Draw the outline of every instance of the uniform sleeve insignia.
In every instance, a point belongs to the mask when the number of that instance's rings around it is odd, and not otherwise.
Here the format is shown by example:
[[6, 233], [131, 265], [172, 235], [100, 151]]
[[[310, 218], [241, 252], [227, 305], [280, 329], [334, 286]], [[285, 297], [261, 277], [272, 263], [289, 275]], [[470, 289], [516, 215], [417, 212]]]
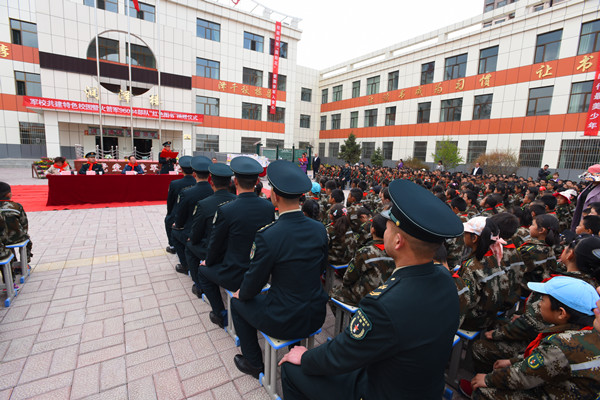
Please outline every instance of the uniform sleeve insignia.
[[543, 365], [544, 361], [543, 356], [540, 354], [536, 353], [532, 355], [527, 359], [527, 365], [532, 369], [537, 369], [541, 366]]
[[216, 211], [213, 219], [213, 225], [216, 224], [218, 213], [218, 211]]
[[350, 335], [353, 339], [357, 340], [361, 340], [365, 338], [368, 332], [372, 329], [372, 325], [370, 320], [362, 310], [363, 309], [359, 309], [354, 315], [350, 323], [349, 328]]
[[353, 271], [355, 267], [353, 261], [351, 261], [348, 265], [347, 271], [350, 272], [352, 272]]
[[195, 216], [197, 212], [198, 206], [199, 205], [195, 205], [193, 212], [194, 217]]
[[371, 296], [376, 297], [380, 295], [388, 286], [389, 285], [385, 284], [380, 286], [379, 287], [372, 291], [367, 295]]
[[250, 253], [250, 260], [253, 260], [255, 253], [256, 249], [256, 245], [255, 242], [253, 242]]

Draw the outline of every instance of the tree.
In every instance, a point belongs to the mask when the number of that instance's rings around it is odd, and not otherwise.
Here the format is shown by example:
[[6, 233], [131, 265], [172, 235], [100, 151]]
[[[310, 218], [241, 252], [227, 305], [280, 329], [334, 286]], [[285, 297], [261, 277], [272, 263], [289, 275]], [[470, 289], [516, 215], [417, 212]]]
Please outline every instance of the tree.
[[339, 158], [341, 158], [347, 162], [351, 164], [355, 164], [360, 160], [361, 152], [361, 148], [360, 144], [356, 142], [356, 137], [351, 132], [347, 139], [341, 146], [339, 154]]
[[436, 152], [432, 154], [435, 164], [441, 160], [446, 170], [453, 169], [464, 161], [456, 144], [450, 140], [452, 138], [442, 138], [444, 139], [436, 144]]
[[381, 167], [383, 164], [384, 158], [380, 147], [378, 147], [373, 153], [370, 160], [372, 165]]
[[518, 169], [518, 158], [514, 152], [510, 150], [498, 151], [481, 154], [475, 161], [479, 163], [485, 174], [494, 174], [503, 175], [501, 174], [509, 175], [516, 172]]
[[407, 168], [415, 170], [429, 170], [429, 166], [424, 162], [421, 160], [411, 157], [410, 157], [405, 160], [404, 161], [404, 167]]

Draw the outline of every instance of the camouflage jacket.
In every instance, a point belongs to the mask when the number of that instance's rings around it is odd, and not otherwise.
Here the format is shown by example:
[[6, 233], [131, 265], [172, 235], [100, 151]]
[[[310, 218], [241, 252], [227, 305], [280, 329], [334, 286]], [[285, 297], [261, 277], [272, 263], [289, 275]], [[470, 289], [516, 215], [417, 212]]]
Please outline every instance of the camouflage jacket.
[[490, 217], [496, 214], [492, 212], [493, 208], [489, 207], [491, 208], [487, 208], [481, 211], [478, 216], [489, 217]]
[[568, 204], [558, 205], [556, 208], [556, 215], [559, 221], [559, 232], [570, 229], [573, 216], [570, 208]]
[[351, 224], [351, 229], [356, 233], [360, 232], [361, 223], [359, 215], [359, 210], [362, 206], [360, 202], [358, 203], [354, 203], [351, 205], [347, 207], [347, 214], [350, 220]]
[[521, 286], [525, 269], [521, 254], [510, 238], [503, 247], [503, 256], [501, 261], [501, 265], [507, 275], [509, 287], [508, 294], [504, 308], [505, 311], [513, 307], [515, 303], [520, 300]]
[[530, 292], [527, 286], [528, 282], [541, 282], [545, 279], [550, 277], [550, 271], [557, 270], [557, 262], [552, 248], [545, 243], [535, 238], [531, 238], [521, 245], [518, 249], [524, 263], [525, 269], [521, 283], [521, 289], [522, 296]]
[[464, 244], [464, 239], [463, 234], [459, 236], [454, 238], [446, 239], [444, 243], [447, 253], [447, 260], [448, 264], [451, 269], [461, 265], [463, 261], [467, 258], [470, 253], [470, 249], [466, 248]]
[[371, 230], [371, 222], [366, 220], [360, 227], [358, 232], [355, 232], [355, 235], [357, 243], [356, 248], [359, 249], [364, 246], [367, 246], [372, 239]]
[[372, 190], [367, 193], [366, 197], [363, 197], [363, 205], [373, 213], [377, 210], [378, 206], [381, 202], [378, 195], [373, 191]]
[[468, 207], [466, 211], [465, 211], [467, 215], [467, 218], [470, 219], [479, 214], [479, 210], [478, 209], [475, 205], [470, 205], [472, 206]]
[[513, 364], [509, 367], [495, 370], [485, 376], [485, 382], [488, 387], [493, 388], [518, 390], [534, 390], [537, 398], [552, 399], [596, 399], [600, 390], [600, 333], [594, 329], [590, 330], [580, 330], [576, 328], [551, 335], [542, 340], [539, 346], [524, 360]]
[[530, 239], [530, 232], [528, 228], [523, 226], [520, 226], [514, 236], [511, 239], [517, 248], [519, 247], [528, 240]]
[[488, 253], [480, 261], [473, 257], [464, 262], [458, 272], [458, 274], [468, 287], [469, 297], [469, 307], [465, 315], [465, 320], [461, 327], [470, 330], [480, 330], [489, 327], [496, 319], [497, 312], [503, 309], [509, 294], [509, 279], [505, 271], [498, 263], [494, 256]]
[[0, 201], [0, 213], [4, 219], [6, 224], [7, 234], [6, 244], [12, 244], [21, 242], [29, 238], [28, 231], [28, 218], [21, 204], [16, 202], [3, 200], [4, 201]]
[[459, 323], [459, 327], [463, 324], [465, 317], [467, 313], [470, 308], [471, 303], [471, 299], [470, 295], [469, 288], [465, 282], [456, 271], [452, 276], [456, 286], [459, 299], [459, 308], [460, 312]]
[[349, 263], [352, 259], [356, 246], [356, 240], [353, 231], [349, 230], [341, 237], [337, 237], [335, 231], [333, 223], [328, 225], [326, 229], [328, 234], [329, 242], [328, 262], [332, 265], [344, 265]]
[[344, 275], [342, 285], [334, 288], [332, 296], [345, 303], [355, 306], [359, 303], [362, 298], [376, 288], [382, 285], [389, 277], [394, 270], [395, 266], [393, 259], [386, 254], [383, 245], [383, 240], [370, 241], [367, 246], [360, 248], [350, 263]]
[[5, 247], [7, 242], [7, 232], [8, 232], [5, 219], [3, 217], [1, 213], [0, 216], [0, 259], [4, 259], [7, 258], [11, 254], [10, 250]]

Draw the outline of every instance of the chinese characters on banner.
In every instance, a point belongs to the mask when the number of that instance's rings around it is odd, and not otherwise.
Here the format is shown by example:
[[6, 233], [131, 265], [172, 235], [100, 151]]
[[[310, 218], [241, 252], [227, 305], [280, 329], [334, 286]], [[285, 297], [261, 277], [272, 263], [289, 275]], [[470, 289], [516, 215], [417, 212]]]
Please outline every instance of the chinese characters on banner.
[[278, 79], [278, 73], [280, 53], [281, 27], [281, 22], [277, 21], [276, 24], [274, 44], [273, 65], [273, 69], [271, 87], [271, 95], [270, 114], [275, 114], [276, 112], [277, 89]]
[[[598, 136], [600, 120], [600, 60], [598, 61], [593, 85], [588, 114], [584, 131], [584, 136]], [[600, 52], [598, 56], [600, 57]]]

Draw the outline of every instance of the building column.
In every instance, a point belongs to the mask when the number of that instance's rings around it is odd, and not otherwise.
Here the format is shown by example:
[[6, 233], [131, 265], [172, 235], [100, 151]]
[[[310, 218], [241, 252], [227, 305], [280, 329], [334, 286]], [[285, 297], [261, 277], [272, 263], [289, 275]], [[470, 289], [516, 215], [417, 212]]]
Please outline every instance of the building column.
[[58, 113], [50, 111], [44, 111], [43, 115], [44, 119], [44, 125], [46, 141], [46, 150], [47, 156], [51, 158], [56, 157], [61, 155], [60, 142], [60, 137], [58, 121]]
[[192, 139], [193, 135], [193, 125], [191, 124], [181, 124], [183, 125], [182, 134], [183, 135], [182, 148], [184, 155], [193, 155]]

